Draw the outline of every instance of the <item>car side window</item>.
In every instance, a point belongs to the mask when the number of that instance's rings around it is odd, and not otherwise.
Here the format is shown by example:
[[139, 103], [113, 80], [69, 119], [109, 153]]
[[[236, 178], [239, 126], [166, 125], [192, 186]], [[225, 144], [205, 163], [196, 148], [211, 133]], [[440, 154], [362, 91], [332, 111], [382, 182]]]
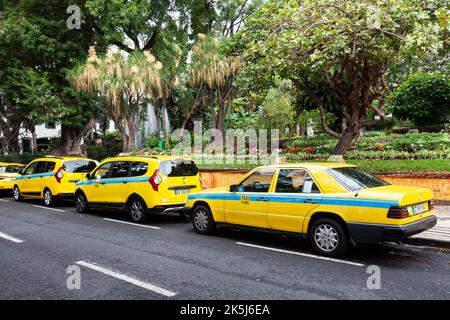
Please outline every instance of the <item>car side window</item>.
[[281, 169], [278, 176], [276, 188], [275, 192], [280, 193], [320, 193], [319, 189], [309, 174], [305, 170], [301, 169]]
[[238, 185], [238, 192], [268, 192], [270, 187], [273, 176], [274, 176], [275, 170], [260, 170], [256, 171]]
[[34, 174], [37, 172], [37, 169], [39, 162], [36, 162], [32, 163], [25, 169], [23, 174], [25, 175], [29, 175]]
[[112, 165], [111, 174], [111, 178], [119, 178], [128, 177], [128, 173], [130, 165], [130, 162], [124, 161], [120, 161], [122, 162], [114, 162]]
[[130, 173], [130, 177], [133, 177], [142, 176], [147, 173], [148, 169], [148, 163], [142, 162], [134, 162], [131, 164]]
[[45, 172], [45, 168], [47, 163], [46, 161], [39, 161], [37, 164], [37, 169], [36, 167], [35, 173], [43, 173]]
[[96, 171], [94, 175], [95, 178], [106, 179], [104, 178], [109, 178], [110, 174], [110, 170], [112, 163], [110, 162], [108, 162], [99, 167]]
[[46, 161], [45, 173], [51, 172], [55, 169], [56, 165], [56, 163], [52, 161], [48, 161], [47, 163]]

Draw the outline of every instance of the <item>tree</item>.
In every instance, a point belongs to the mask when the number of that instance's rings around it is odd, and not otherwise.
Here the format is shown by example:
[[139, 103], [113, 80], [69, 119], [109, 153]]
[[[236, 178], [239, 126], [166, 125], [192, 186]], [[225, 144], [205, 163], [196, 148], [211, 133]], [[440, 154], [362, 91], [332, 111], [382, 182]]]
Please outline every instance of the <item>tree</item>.
[[[81, 30], [70, 30], [65, 23], [68, 18], [67, 9], [72, 2], [67, 0], [61, 1], [54, 0], [43, 2], [35, 0], [23, 0], [19, 1], [5, 0], [0, 3], [0, 11], [2, 15], [0, 22], [0, 66], [2, 71], [0, 75], [0, 89], [2, 97], [2, 118], [8, 122], [8, 126], [12, 128], [20, 127], [20, 122], [26, 122], [30, 127], [48, 121], [61, 123], [61, 145], [57, 152], [63, 154], [84, 154], [81, 145], [81, 141], [88, 129], [94, 124], [97, 107], [97, 102], [87, 95], [76, 92], [70, 85], [66, 78], [67, 70], [86, 58], [88, 46], [95, 42], [102, 47], [101, 39], [97, 38], [92, 26], [92, 16], [84, 15], [81, 24]], [[84, 0], [77, 3], [84, 13]], [[15, 133], [13, 139], [13, 145], [17, 145], [17, 136]], [[9, 152], [16, 152], [19, 150], [15, 147]]]
[[409, 77], [406, 81], [396, 88], [392, 94], [391, 108], [395, 117], [404, 120], [409, 120], [413, 121], [415, 125], [421, 126], [428, 125], [439, 124], [445, 121], [450, 114], [450, 81], [449, 77], [439, 73], [427, 74], [429, 73], [418, 73]]
[[208, 99], [209, 107], [212, 117], [212, 124], [214, 129], [218, 129], [223, 135], [225, 130], [225, 119], [229, 111], [233, 104], [233, 99], [236, 89], [233, 83], [236, 76], [241, 66], [240, 60], [235, 57], [226, 56], [220, 52], [218, 39], [203, 34], [199, 34], [198, 39], [192, 50], [192, 61], [189, 73], [189, 81], [190, 85], [198, 87], [201, 95], [205, 96]]
[[[370, 1], [366, 0], [349, 1], [345, 0], [287, 0], [282, 2], [271, 0], [246, 22], [246, 26], [235, 41], [246, 62], [245, 72], [254, 79], [272, 77], [276, 75], [292, 81], [296, 87], [308, 93], [320, 111], [323, 128], [326, 133], [340, 140], [331, 154], [336, 155], [343, 155], [358, 135], [364, 124], [366, 114], [370, 111], [383, 118], [384, 97], [387, 91], [386, 75], [389, 66], [398, 63], [402, 58], [422, 55], [428, 52], [437, 52], [442, 46], [439, 28], [422, 8], [422, 0], [401, 0], [397, 1], [383, 0]], [[319, 93], [324, 90], [330, 91], [346, 110], [346, 126], [342, 132], [336, 132], [326, 122], [327, 105]]]
[[134, 52], [126, 57], [121, 51], [115, 52], [110, 48], [104, 57], [98, 57], [95, 49], [91, 46], [87, 62], [72, 70], [70, 76], [76, 88], [82, 91], [105, 98], [106, 102], [106, 110], [120, 131], [123, 141], [123, 152], [129, 152], [135, 149], [135, 140], [136, 134], [146, 109], [145, 107], [149, 99], [155, 100], [162, 95], [160, 71], [163, 65], [148, 52]]

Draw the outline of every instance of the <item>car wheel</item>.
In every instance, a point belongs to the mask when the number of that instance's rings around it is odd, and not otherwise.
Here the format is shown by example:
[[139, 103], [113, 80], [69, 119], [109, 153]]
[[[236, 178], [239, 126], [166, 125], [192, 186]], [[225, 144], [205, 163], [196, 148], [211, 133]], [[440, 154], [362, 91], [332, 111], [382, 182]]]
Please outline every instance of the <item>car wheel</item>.
[[44, 192], [44, 202], [45, 206], [50, 207], [54, 206], [55, 201], [53, 196], [50, 190], [49, 189], [45, 189]]
[[133, 221], [140, 223], [145, 221], [147, 218], [147, 208], [145, 203], [141, 200], [137, 198], [135, 198], [130, 201], [129, 206], [129, 212], [131, 217]]
[[315, 251], [325, 256], [338, 256], [344, 254], [347, 249], [349, 244], [347, 232], [344, 228], [340, 223], [333, 219], [328, 218], [324, 218], [316, 221], [312, 224], [309, 234], [309, 239], [311, 244]]
[[191, 217], [193, 225], [195, 232], [202, 234], [210, 234], [214, 232], [216, 225], [210, 210], [207, 206], [200, 205], [195, 207], [192, 213]]
[[23, 196], [22, 196], [20, 191], [18, 187], [19, 186], [14, 186], [13, 192], [13, 196], [15, 201], [21, 201], [23, 200]]
[[78, 213], [87, 213], [89, 210], [89, 206], [86, 198], [84, 194], [80, 192], [81, 193], [77, 193], [75, 199], [75, 203], [76, 209]]

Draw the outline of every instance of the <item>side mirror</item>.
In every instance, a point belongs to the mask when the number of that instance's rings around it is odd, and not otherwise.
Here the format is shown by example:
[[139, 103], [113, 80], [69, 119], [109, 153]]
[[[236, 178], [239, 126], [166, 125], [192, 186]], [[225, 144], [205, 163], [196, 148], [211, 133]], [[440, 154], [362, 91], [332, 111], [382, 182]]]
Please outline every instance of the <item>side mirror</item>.
[[87, 173], [85, 177], [85, 178], [89, 180], [90, 178], [90, 173]]
[[96, 177], [96, 180], [101, 180], [102, 178], [102, 177], [99, 173]]
[[229, 190], [231, 191], [229, 192], [237, 192], [239, 188], [239, 186], [237, 185], [231, 185]]
[[18, 171], [17, 174], [22, 175], [23, 173], [23, 169], [22, 169]]

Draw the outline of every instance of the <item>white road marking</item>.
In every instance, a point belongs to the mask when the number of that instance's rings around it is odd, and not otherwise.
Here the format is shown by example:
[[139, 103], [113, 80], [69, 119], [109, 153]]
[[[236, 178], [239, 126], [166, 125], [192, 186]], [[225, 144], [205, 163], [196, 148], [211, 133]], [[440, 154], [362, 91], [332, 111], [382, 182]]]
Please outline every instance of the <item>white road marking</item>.
[[5, 202], [9, 202], [9, 200], [4, 199], [0, 199], [0, 201]]
[[38, 208], [50, 210], [54, 211], [63, 212], [67, 212], [64, 210], [58, 209], [46, 207], [38, 205], [33, 205], [33, 206]]
[[137, 279], [124, 274], [113, 271], [112, 270], [95, 264], [83, 261], [79, 261], [75, 263], [81, 266], [83, 266], [102, 273], [115, 278], [132, 284], [139, 287], [149, 290], [167, 297], [172, 297], [176, 295], [176, 293], [160, 287], [154, 285]]
[[332, 258], [326, 257], [310, 254], [292, 251], [280, 249], [269, 247], [263, 246], [247, 243], [240, 242], [236, 242], [236, 244], [250, 247], [268, 250], [296, 255], [301, 256], [318, 259], [322, 260], [329, 261], [356, 266], [362, 267], [365, 265], [364, 264], [348, 261]]
[[146, 225], [133, 223], [119, 220], [111, 219], [107, 218], [103, 218], [103, 220], [114, 222], [130, 225], [146, 228], [154, 229], [158, 230], [162, 228], [159, 227]]
[[15, 243], [23, 243], [24, 241], [17, 238], [11, 236], [2, 232], [0, 232], [0, 238], [1, 238], [11, 241]]

